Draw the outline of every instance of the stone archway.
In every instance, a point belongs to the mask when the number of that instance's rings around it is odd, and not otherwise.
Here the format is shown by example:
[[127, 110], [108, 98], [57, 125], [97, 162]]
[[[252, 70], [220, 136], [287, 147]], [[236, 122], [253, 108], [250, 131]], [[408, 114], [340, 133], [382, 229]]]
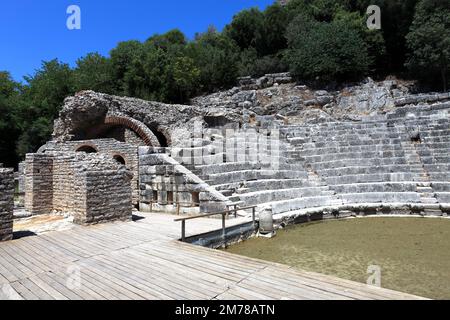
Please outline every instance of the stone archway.
[[83, 144], [81, 145], [76, 147], [75, 151], [77, 152], [94, 153], [98, 153], [98, 151], [97, 147], [91, 144]]
[[123, 126], [128, 128], [137, 134], [143, 141], [146, 145], [156, 147], [161, 147], [161, 144], [157, 137], [146, 125], [139, 121], [123, 115], [111, 115], [106, 117], [103, 124], [110, 125], [116, 125]]

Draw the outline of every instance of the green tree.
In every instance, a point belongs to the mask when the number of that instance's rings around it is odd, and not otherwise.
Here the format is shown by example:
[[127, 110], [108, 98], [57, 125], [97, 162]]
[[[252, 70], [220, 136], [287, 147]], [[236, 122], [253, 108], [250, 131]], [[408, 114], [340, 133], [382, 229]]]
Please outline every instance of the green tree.
[[231, 23], [224, 28], [225, 35], [234, 40], [241, 50], [244, 50], [252, 47], [256, 49], [258, 53], [263, 52], [266, 46], [264, 36], [264, 14], [257, 8], [250, 8], [252, 9], [242, 11], [235, 15]]
[[409, 58], [406, 64], [409, 69], [419, 77], [432, 83], [436, 77], [441, 79], [443, 90], [446, 91], [448, 83], [448, 75], [450, 71], [450, 8], [448, 0], [421, 0], [417, 5], [413, 23], [410, 32], [407, 36], [407, 44], [410, 54]]
[[351, 12], [343, 10], [338, 10], [335, 15], [333, 21], [341, 23], [355, 30], [364, 41], [367, 47], [367, 51], [370, 61], [370, 66], [373, 73], [380, 73], [384, 71], [387, 66], [385, 62], [386, 58], [386, 49], [382, 31], [370, 29], [366, 26], [367, 16], [355, 11]]
[[142, 42], [137, 41], [133, 40], [131, 41], [120, 42], [115, 48], [111, 50], [110, 55], [111, 63], [112, 77], [114, 81], [112, 91], [120, 95], [124, 95], [126, 92], [125, 76], [128, 72], [136, 56], [140, 54], [143, 48]]
[[77, 60], [77, 66], [74, 71], [75, 83], [75, 87], [76, 91], [87, 90], [93, 90], [97, 92], [108, 93], [114, 93], [113, 87], [113, 73], [111, 61], [98, 53], [91, 53]]
[[25, 153], [34, 152], [50, 138], [53, 128], [53, 120], [57, 117], [66, 97], [75, 93], [74, 79], [73, 72], [67, 64], [61, 63], [56, 59], [48, 62], [43, 62], [41, 68], [36, 71], [34, 75], [25, 77], [27, 84], [24, 88], [22, 98], [22, 102], [20, 108], [21, 118], [19, 123], [21, 134], [17, 146], [18, 154], [23, 157]]
[[288, 28], [287, 36], [289, 47], [285, 55], [285, 60], [294, 76], [305, 79], [326, 81], [335, 80], [346, 80], [359, 78], [367, 72], [370, 64], [370, 60], [365, 43], [357, 31], [340, 21], [334, 21], [330, 23], [316, 21], [304, 15], [300, 15], [291, 22]]
[[257, 77], [262, 76], [269, 73], [274, 73], [287, 71], [288, 67], [286, 65], [283, 61], [282, 50], [277, 54], [271, 55], [267, 55], [259, 58], [255, 48], [252, 48], [242, 51], [240, 60], [239, 65], [239, 76], [250, 76]]
[[195, 40], [188, 45], [188, 55], [194, 60], [195, 64], [200, 71], [199, 79], [200, 89], [197, 93], [208, 92], [231, 86], [234, 84], [238, 75], [239, 49], [231, 39], [217, 32], [211, 27], [206, 33], [198, 34]]
[[8, 72], [1, 71], [0, 74], [0, 162], [8, 166], [15, 166], [19, 159], [15, 153], [15, 144], [20, 133], [17, 123], [18, 110], [17, 110], [20, 97], [21, 85], [13, 80]]
[[174, 85], [176, 90], [179, 96], [178, 101], [182, 102], [187, 101], [190, 97], [192, 93], [196, 92], [198, 83], [200, 78], [200, 71], [195, 64], [193, 59], [185, 56], [175, 58], [171, 67], [171, 73], [173, 76]]
[[287, 41], [285, 35], [287, 27], [289, 23], [287, 10], [281, 6], [277, 3], [267, 7], [263, 14], [263, 28], [262, 37], [263, 47], [259, 53], [259, 55], [276, 55], [282, 50], [287, 49]]

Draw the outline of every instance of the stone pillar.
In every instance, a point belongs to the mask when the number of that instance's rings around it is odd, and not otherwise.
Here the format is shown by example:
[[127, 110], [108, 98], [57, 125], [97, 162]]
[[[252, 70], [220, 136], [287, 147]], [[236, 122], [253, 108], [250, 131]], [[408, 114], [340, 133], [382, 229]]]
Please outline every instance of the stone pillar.
[[125, 170], [118, 170], [112, 169], [99, 171], [92, 167], [79, 170], [75, 172], [74, 205], [74, 222], [78, 224], [94, 224], [113, 221], [130, 221], [132, 218], [132, 190], [131, 183], [132, 175]]
[[18, 198], [19, 206], [24, 206], [25, 201], [24, 197], [25, 193], [25, 162], [20, 162], [18, 165]]
[[26, 156], [25, 169], [26, 174], [25, 179], [25, 209], [29, 212], [35, 215], [50, 213], [53, 209], [53, 156], [48, 154], [29, 154]]
[[4, 241], [11, 240], [13, 236], [13, 219], [14, 197], [14, 174], [12, 169], [8, 169], [0, 168], [0, 241]]

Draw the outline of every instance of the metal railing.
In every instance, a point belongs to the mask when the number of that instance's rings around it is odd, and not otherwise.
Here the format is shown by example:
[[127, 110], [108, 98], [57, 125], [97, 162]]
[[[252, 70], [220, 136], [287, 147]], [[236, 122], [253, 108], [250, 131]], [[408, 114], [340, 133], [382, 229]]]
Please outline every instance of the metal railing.
[[220, 212], [203, 214], [201, 215], [191, 216], [182, 218], [178, 218], [173, 221], [177, 222], [181, 222], [181, 241], [185, 243], [186, 237], [186, 221], [201, 218], [212, 217], [210, 216], [221, 215], [222, 217], [222, 237], [225, 241], [226, 235], [226, 219], [229, 215], [233, 213], [237, 216], [237, 211], [246, 210], [252, 209], [252, 222], [254, 229], [256, 225], [256, 210], [257, 206], [252, 206], [239, 208], [235, 205], [234, 209]]

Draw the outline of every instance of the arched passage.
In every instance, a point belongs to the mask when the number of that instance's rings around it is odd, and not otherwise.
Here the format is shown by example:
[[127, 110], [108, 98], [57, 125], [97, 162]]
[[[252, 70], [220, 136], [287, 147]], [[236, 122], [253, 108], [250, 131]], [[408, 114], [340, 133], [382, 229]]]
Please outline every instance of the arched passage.
[[94, 146], [90, 145], [82, 145], [78, 147], [77, 147], [75, 151], [78, 152], [93, 153], [97, 153], [98, 151]]
[[120, 115], [115, 115], [111, 116], [107, 116], [105, 119], [104, 124], [109, 125], [118, 125], [126, 127], [135, 132], [144, 142], [147, 145], [155, 147], [161, 147], [161, 143], [157, 137], [146, 125], [139, 121], [126, 116]]
[[113, 158], [115, 160], [119, 163], [123, 165], [126, 165], [126, 162], [123, 156], [119, 155], [114, 155]]

